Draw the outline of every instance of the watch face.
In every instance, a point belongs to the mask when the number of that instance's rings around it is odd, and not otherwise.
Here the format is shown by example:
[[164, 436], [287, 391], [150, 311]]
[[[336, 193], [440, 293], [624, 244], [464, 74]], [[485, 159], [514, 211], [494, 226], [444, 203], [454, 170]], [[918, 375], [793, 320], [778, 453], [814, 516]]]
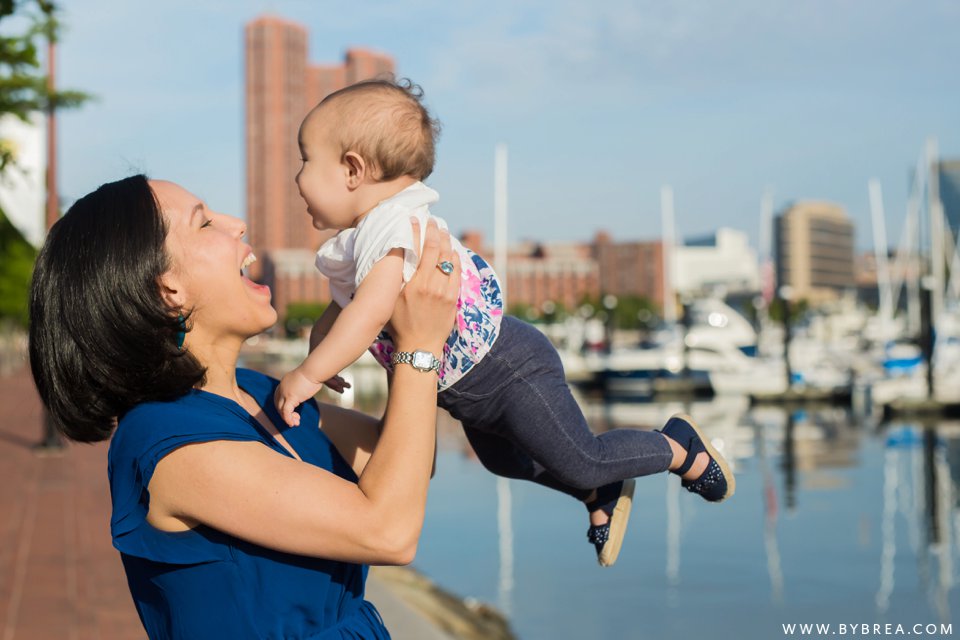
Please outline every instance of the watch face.
[[434, 357], [431, 353], [423, 351], [414, 351], [412, 361], [412, 366], [417, 369], [424, 370], [429, 370], [433, 365]]

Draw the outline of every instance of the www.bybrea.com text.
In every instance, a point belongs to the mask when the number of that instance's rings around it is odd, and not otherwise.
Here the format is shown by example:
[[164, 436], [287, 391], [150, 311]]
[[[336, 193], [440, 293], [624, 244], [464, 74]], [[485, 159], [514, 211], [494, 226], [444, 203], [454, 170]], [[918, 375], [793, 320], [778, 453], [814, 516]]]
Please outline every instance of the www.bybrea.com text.
[[784, 623], [782, 626], [784, 635], [813, 637], [834, 636], [870, 637], [875, 636], [909, 636], [945, 637], [952, 635], [952, 623], [943, 623], [939, 624], [929, 623], [904, 624], [890, 623], [841, 623], [837, 624], [803, 623]]

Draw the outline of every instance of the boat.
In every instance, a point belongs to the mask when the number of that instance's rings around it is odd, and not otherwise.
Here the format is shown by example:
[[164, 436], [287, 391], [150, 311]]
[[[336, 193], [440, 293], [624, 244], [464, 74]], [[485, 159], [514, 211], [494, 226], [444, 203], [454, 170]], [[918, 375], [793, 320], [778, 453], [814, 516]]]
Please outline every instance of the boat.
[[[620, 347], [607, 352], [588, 353], [584, 358], [584, 366], [609, 396], [652, 396], [657, 390], [683, 388], [689, 392], [709, 395], [716, 390], [710, 375], [724, 375], [721, 387], [728, 388], [725, 384], [735, 385], [757, 365], [756, 332], [746, 319], [723, 301], [716, 298], [705, 298], [691, 303], [685, 331], [678, 325], [663, 328], [646, 341], [631, 347]], [[681, 380], [682, 385], [670, 384]]]

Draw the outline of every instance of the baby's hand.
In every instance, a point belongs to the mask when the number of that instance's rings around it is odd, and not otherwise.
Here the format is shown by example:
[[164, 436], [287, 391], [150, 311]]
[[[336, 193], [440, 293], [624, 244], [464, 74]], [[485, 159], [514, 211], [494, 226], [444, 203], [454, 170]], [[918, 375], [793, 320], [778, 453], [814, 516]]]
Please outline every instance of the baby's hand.
[[274, 399], [277, 410], [286, 424], [292, 427], [300, 425], [300, 415], [295, 410], [299, 405], [313, 397], [319, 390], [322, 385], [311, 380], [297, 368], [283, 376], [276, 390]]
[[350, 383], [340, 376], [336, 375], [323, 383], [332, 390], [340, 394], [342, 394], [344, 390], [351, 387]]

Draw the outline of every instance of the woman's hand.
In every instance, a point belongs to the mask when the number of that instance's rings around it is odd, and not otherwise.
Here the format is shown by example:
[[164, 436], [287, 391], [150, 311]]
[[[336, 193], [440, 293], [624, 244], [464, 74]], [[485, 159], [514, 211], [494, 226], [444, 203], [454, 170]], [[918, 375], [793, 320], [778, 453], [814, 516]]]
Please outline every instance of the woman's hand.
[[[423, 246], [417, 271], [403, 289], [397, 301], [391, 321], [397, 349], [402, 351], [423, 350], [430, 351], [439, 359], [442, 355], [443, 347], [452, 329], [458, 305], [461, 275], [459, 255], [452, 249], [449, 232], [440, 230], [435, 221], [429, 220], [426, 227]], [[419, 246], [420, 230], [418, 220], [411, 218], [415, 246]], [[448, 275], [439, 269], [438, 264], [449, 260], [454, 266], [453, 272]]]

